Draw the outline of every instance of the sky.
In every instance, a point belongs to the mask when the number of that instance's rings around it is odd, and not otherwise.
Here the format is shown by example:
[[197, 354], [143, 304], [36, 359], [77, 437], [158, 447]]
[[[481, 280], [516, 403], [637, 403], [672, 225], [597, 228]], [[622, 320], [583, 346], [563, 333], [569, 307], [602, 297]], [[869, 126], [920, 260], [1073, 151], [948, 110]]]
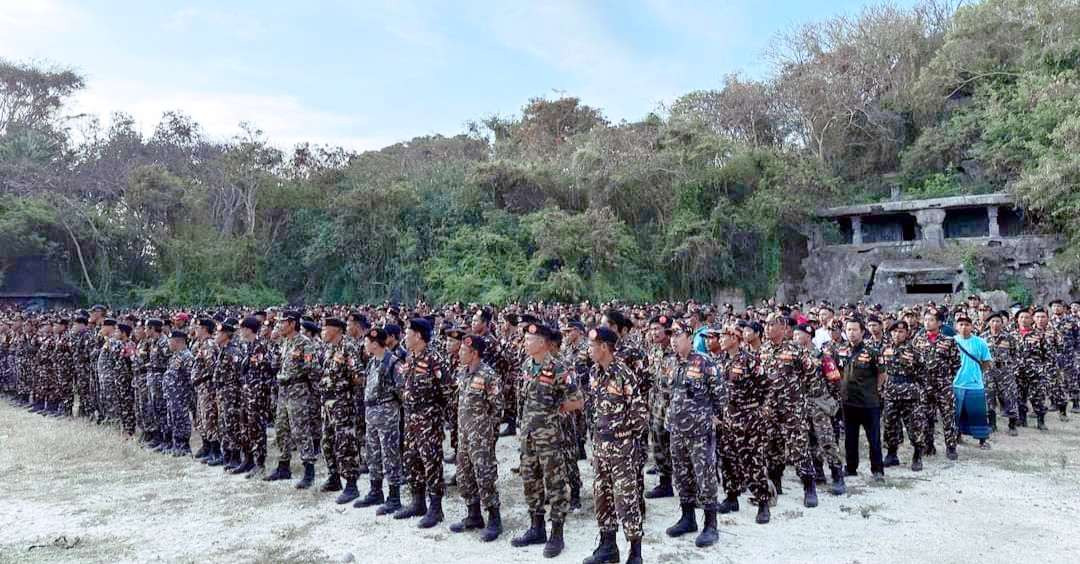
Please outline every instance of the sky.
[[649, 0], [353, 1], [289, 0], [179, 2], [103, 0], [0, 0], [0, 58], [75, 69], [86, 77], [87, 87], [73, 102], [69, 112], [99, 115], [105, 123], [116, 110], [132, 115], [143, 132], [151, 132], [164, 111], [179, 110], [195, 118], [211, 138], [224, 140], [239, 133], [239, 123], [246, 120], [264, 131], [270, 142], [285, 149], [303, 141], [362, 150], [375, 149], [420, 135], [461, 133], [466, 123], [493, 115], [512, 116], [533, 97], [577, 96], [613, 121], [637, 120], [689, 91], [719, 87], [727, 73], [762, 79], [770, 72], [763, 53], [775, 33], [837, 14], [856, 14], [867, 0], [757, 0], [711, 1]]

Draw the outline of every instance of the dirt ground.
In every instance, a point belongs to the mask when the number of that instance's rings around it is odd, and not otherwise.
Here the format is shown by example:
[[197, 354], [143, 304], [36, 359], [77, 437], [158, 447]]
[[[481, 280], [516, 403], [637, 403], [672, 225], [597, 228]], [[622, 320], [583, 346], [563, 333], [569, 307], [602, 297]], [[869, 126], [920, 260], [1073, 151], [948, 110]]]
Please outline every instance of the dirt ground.
[[[465, 508], [452, 487], [444, 505], [448, 521], [426, 532], [415, 528], [416, 519], [405, 522], [375, 517], [374, 511], [334, 505], [332, 495], [294, 489], [291, 482], [248, 481], [191, 461], [148, 453], [110, 429], [72, 420], [45, 419], [0, 401], [0, 562], [386, 562], [403, 563], [542, 562], [542, 547], [512, 548], [508, 540], [528, 526], [520, 478], [508, 471], [516, 462], [517, 440], [500, 440], [498, 451], [505, 532], [498, 542], [483, 544], [471, 533], [453, 535], [446, 526], [461, 517]], [[693, 547], [693, 536], [670, 540], [662, 531], [677, 519], [677, 502], [672, 498], [649, 503], [643, 552], [646, 562], [979, 562], [1075, 561], [1080, 548], [1080, 416], [1065, 424], [1050, 416], [1050, 433], [1025, 428], [1017, 439], [995, 434], [992, 451], [980, 451], [970, 442], [960, 446], [960, 462], [950, 463], [941, 456], [928, 459], [925, 471], [915, 474], [904, 467], [889, 469], [885, 485], [871, 486], [863, 476], [849, 479], [849, 494], [838, 498], [822, 492], [819, 508], [802, 508], [800, 486], [789, 471], [771, 525], [755, 525], [753, 510], [744, 503], [741, 512], [721, 518], [721, 542], [706, 551]], [[582, 462], [584, 509], [567, 519], [566, 550], [555, 562], [579, 562], [590, 554], [599, 535], [592, 515], [591, 466]], [[625, 560], [626, 542], [618, 537]]]

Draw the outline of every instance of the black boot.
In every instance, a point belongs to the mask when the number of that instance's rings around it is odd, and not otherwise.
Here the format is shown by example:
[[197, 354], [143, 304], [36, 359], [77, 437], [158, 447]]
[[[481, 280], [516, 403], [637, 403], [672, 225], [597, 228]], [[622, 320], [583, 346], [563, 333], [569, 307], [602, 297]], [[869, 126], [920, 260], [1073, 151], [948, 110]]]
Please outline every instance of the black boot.
[[356, 508], [363, 508], [370, 507], [382, 504], [385, 501], [382, 490], [382, 480], [372, 480], [370, 483], [370, 487], [369, 491], [364, 498], [357, 500], [352, 506]]
[[315, 475], [315, 467], [313, 462], [303, 462], [304, 470], [304, 475], [295, 485], [295, 489], [307, 489], [311, 487], [313, 483]]
[[996, 421], [997, 423], [996, 410], [988, 410], [988, 416], [989, 424], [992, 432], [998, 432]]
[[778, 496], [783, 494], [782, 485], [782, 477], [784, 469], [783, 464], [769, 469], [768, 475], [769, 479], [774, 485], [776, 495]]
[[209, 466], [221, 466], [224, 462], [223, 454], [220, 448], [220, 442], [211, 441], [210, 454], [203, 462]]
[[257, 478], [262, 479], [265, 475], [265, 460], [256, 458], [251, 469], [244, 475], [245, 479], [253, 479]]
[[831, 466], [830, 468], [832, 480], [832, 485], [830, 491], [833, 495], [842, 495], [846, 493], [846, 485], [844, 479], [844, 473], [840, 466]]
[[147, 440], [144, 445], [144, 447], [150, 450], [154, 450], [161, 444], [160, 435], [159, 433], [155, 431], [147, 434]]
[[618, 547], [616, 539], [616, 531], [601, 531], [599, 543], [592, 555], [584, 560], [582, 564], [618, 564], [620, 559]]
[[511, 540], [511, 545], [518, 548], [537, 544], [542, 544], [547, 541], [547, 537], [543, 513], [532, 515], [531, 526], [522, 535]]
[[900, 465], [900, 461], [897, 455], [898, 446], [890, 446], [887, 451], [887, 455], [885, 457], [882, 464], [886, 467], [898, 466]]
[[826, 477], [824, 473], [823, 465], [823, 461], [819, 460], [814, 460], [815, 476], [815, 480], [818, 485], [826, 485], [827, 481]]
[[718, 512], [722, 514], [739, 511], [738, 494], [729, 492], [724, 500], [718, 507]]
[[910, 470], [914, 472], [918, 472], [923, 470], [922, 453], [922, 449], [916, 446], [914, 449]]
[[935, 447], [932, 441], [926, 443], [926, 446], [924, 447], [923, 454], [925, 456], [936, 456], [937, 452]]
[[644, 494], [645, 499], [652, 499], [674, 497], [674, 493], [672, 483], [672, 477], [669, 475], [661, 475], [660, 480], [658, 485]]
[[758, 504], [758, 511], [754, 521], [758, 524], [765, 524], [769, 523], [770, 519], [770, 512], [768, 502], [766, 501]]
[[481, 540], [484, 542], [491, 542], [498, 538], [502, 531], [502, 525], [500, 512], [500, 508], [497, 506], [495, 507], [488, 508], [488, 518], [486, 526], [481, 535]]
[[274, 472], [264, 478], [264, 481], [273, 481], [291, 479], [292, 477], [289, 461], [279, 461], [278, 465]]
[[818, 506], [818, 499], [816, 491], [816, 481], [812, 478], [807, 477], [802, 479], [804, 492], [804, 506], [808, 508], [813, 508]]
[[1017, 418], [1009, 418], [1008, 428], [1007, 435], [1014, 437], [1018, 436], [1017, 422]]
[[577, 460], [582, 461], [587, 460], [585, 445], [585, 441], [578, 442]]
[[696, 532], [698, 529], [695, 513], [695, 508], [693, 504], [681, 504], [682, 515], [679, 520], [672, 526], [666, 529], [666, 534], [670, 537], [678, 537], [690, 532]]
[[242, 465], [240, 450], [233, 449], [228, 451], [225, 457], [225, 463], [223, 466], [223, 471], [227, 472], [231, 472]]
[[335, 503], [341, 505], [351, 502], [360, 496], [358, 490], [356, 483], [357, 479], [355, 478], [350, 478], [346, 480], [346, 485], [339, 496], [335, 499]]
[[[702, 548], [714, 545], [718, 540], [717, 517], [717, 513], [715, 509], [704, 509], [704, 525], [702, 530], [695, 540], [695, 546]], [[813, 484], [812, 478], [809, 483]]]
[[641, 552], [641, 539], [630, 540], [630, 545], [628, 557], [625, 564], [642, 564], [643, 562]]
[[203, 441], [201, 446], [199, 450], [195, 454], [195, 459], [200, 461], [206, 458], [210, 453], [210, 441]]
[[184, 438], [185, 439], [176, 439], [174, 448], [172, 452], [174, 457], [183, 457], [191, 455], [191, 451], [188, 439]]
[[1026, 406], [1020, 406], [1018, 409], [1018, 414], [1019, 426], [1024, 427], [1028, 427], [1027, 421], [1028, 411]]
[[357, 471], [359, 475], [367, 474], [369, 473], [369, 469], [367, 464], [366, 463], [366, 462], [361, 461], [358, 465]]
[[498, 434], [499, 437], [503, 437], [512, 436], [516, 435], [516, 418], [511, 418], [506, 421], [506, 426], [503, 431]]
[[339, 474], [333, 473], [328, 475], [327, 479], [320, 487], [319, 491], [324, 493], [327, 492], [335, 492], [343, 490]]
[[1048, 429], [1045, 423], [1045, 414], [1037, 414], [1037, 429], [1043, 431], [1047, 431]]
[[449, 529], [455, 533], [460, 533], [469, 530], [483, 528], [485, 525], [481, 511], [480, 502], [476, 501], [467, 505], [468, 514], [460, 522], [450, 525]]
[[400, 485], [390, 485], [388, 489], [388, 495], [385, 502], [376, 509], [376, 516], [389, 515], [393, 515], [402, 508], [400, 500]]
[[1073, 399], [1072, 402], [1072, 406], [1071, 411], [1074, 413], [1080, 413], [1080, 399]]
[[577, 510], [581, 509], [580, 487], [571, 487], [570, 498], [570, 506], [569, 504], [571, 510]]
[[1068, 422], [1069, 420], [1067, 412], [1067, 403], [1066, 403], [1059, 406], [1059, 420], [1062, 422]]
[[442, 509], [442, 496], [432, 495], [430, 498], [426, 513], [418, 524], [418, 528], [426, 529], [431, 528], [444, 520], [444, 515]]
[[564, 523], [561, 521], [552, 521], [551, 533], [548, 538], [543, 550], [544, 557], [549, 558], [553, 558], [559, 555], [564, 550], [563, 527]]
[[401, 509], [394, 513], [393, 518], [398, 520], [424, 516], [427, 511], [425, 500], [424, 489], [421, 487], [411, 492], [412, 498], [411, 503], [407, 506], [403, 506]]
[[243, 456], [243, 462], [238, 466], [233, 469], [230, 473], [236, 475], [249, 473], [255, 466], [254, 457], [253, 453], [245, 453]]

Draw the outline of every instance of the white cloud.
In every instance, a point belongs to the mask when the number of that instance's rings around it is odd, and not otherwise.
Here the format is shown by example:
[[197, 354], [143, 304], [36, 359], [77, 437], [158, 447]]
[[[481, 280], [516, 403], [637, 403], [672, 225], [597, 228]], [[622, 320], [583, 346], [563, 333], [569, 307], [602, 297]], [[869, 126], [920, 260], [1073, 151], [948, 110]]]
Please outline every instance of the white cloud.
[[28, 45], [36, 45], [55, 40], [57, 35], [75, 30], [80, 22], [88, 20], [88, 15], [81, 9], [67, 5], [59, 0], [0, 0], [0, 56], [14, 52], [25, 52]]
[[190, 7], [184, 7], [172, 12], [163, 24], [167, 31], [185, 33], [198, 28], [212, 28], [222, 30], [227, 30], [230, 35], [245, 40], [253, 40], [265, 34], [266, 28], [260, 19], [252, 14], [218, 8], [209, 9]]

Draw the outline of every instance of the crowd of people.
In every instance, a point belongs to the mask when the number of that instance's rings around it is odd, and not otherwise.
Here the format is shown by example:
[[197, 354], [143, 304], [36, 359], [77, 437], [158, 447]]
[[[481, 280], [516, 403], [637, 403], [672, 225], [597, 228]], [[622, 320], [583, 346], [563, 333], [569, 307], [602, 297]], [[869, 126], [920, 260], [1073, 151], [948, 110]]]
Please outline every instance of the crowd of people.
[[[320, 454], [327, 472], [322, 492], [340, 492], [334, 501], [431, 528], [444, 520], [443, 501], [449, 485], [463, 501], [463, 518], [448, 527], [455, 533], [478, 529], [481, 542], [495, 541], [502, 534], [496, 441], [516, 436], [521, 457], [516, 468], [532, 522], [512, 546], [544, 545], [543, 556], [554, 557], [564, 549], [563, 527], [568, 514], [581, 508], [581, 460], [592, 460], [592, 492], [601, 541], [586, 563], [619, 562], [618, 527], [629, 544], [627, 562], [640, 562], [646, 500], [677, 497], [682, 516], [665, 533], [673, 538], [696, 532], [695, 545], [706, 548], [718, 541], [717, 515], [738, 511], [746, 493], [757, 523], [766, 524], [789, 466], [801, 481], [803, 505], [818, 506], [818, 485], [842, 496], [846, 477], [858, 475], [861, 433], [866, 436], [872, 481], [883, 481], [886, 468], [900, 465], [899, 450], [905, 439], [911, 444], [910, 470], [919, 472], [941, 444], [948, 459], [957, 460], [960, 435], [971, 435], [985, 449], [1000, 425], [1014, 438], [1031, 426], [1047, 432], [1047, 413], [1080, 413], [1080, 302], [995, 310], [974, 294], [959, 304], [927, 304], [895, 310], [864, 304], [760, 304], [743, 309], [686, 302], [647, 304], [521, 304], [497, 308], [465, 304], [295, 307], [257, 310], [234, 307], [113, 311], [99, 304], [87, 310], [0, 313], [0, 392], [44, 417], [79, 417], [116, 428], [154, 452], [195, 459], [248, 479], [291, 480], [295, 454], [304, 468], [295, 488], [312, 488]], [[271, 426], [279, 453], [275, 466], [267, 467], [267, 431]], [[369, 489], [362, 497], [357, 480], [367, 474]], [[455, 466], [451, 478], [444, 478], [444, 463]], [[446, 432], [452, 454], [443, 457]]]

